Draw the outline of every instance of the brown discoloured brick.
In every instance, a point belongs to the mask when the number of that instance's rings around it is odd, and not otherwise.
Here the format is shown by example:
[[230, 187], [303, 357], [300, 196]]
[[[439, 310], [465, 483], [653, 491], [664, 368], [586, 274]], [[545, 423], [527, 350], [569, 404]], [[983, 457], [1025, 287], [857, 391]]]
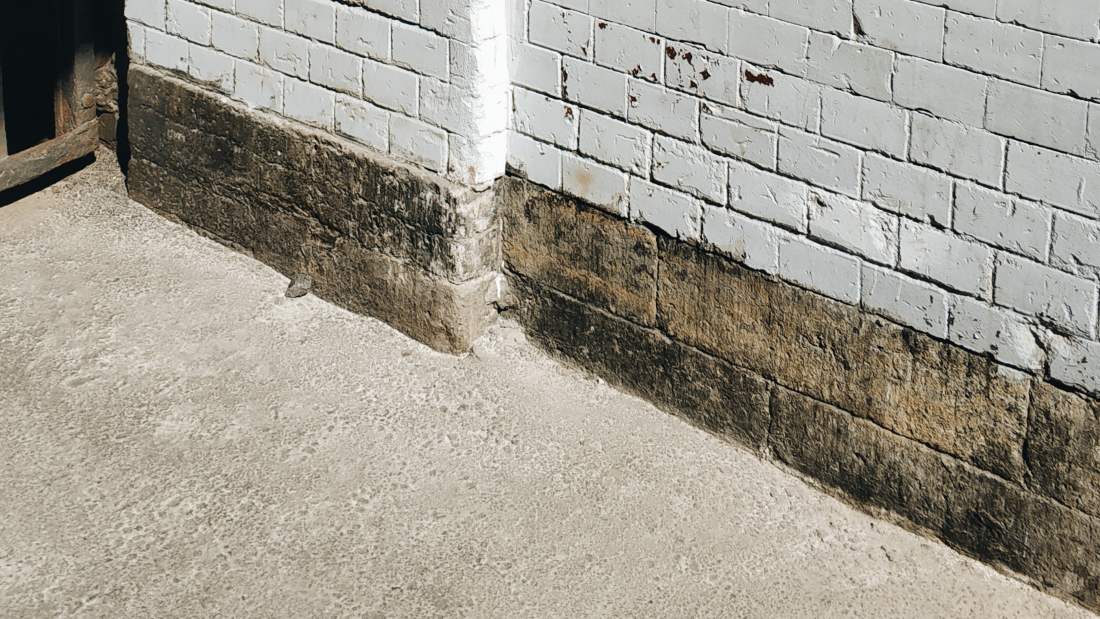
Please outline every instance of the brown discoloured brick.
[[865, 417], [893, 431], [1012, 479], [1023, 479], [1022, 454], [1029, 383], [988, 360], [807, 291], [771, 279], [683, 243], [662, 239], [658, 308], [661, 323], [673, 337], [776, 380], [783, 385]]
[[557, 355], [567, 358], [611, 382], [682, 416], [709, 431], [759, 450], [765, 442], [769, 423], [767, 382], [721, 361], [672, 341], [658, 332], [615, 317], [553, 292], [535, 288], [518, 279], [512, 281], [521, 300], [517, 316], [534, 341]]
[[555, 193], [535, 188], [522, 181], [510, 179], [502, 182], [499, 191], [503, 221], [504, 260], [510, 269], [529, 279], [645, 325], [653, 325], [656, 317], [657, 245], [653, 234], [644, 229]]
[[856, 418], [843, 411], [778, 387], [773, 398], [773, 424], [768, 446], [779, 460], [813, 478], [840, 489], [860, 502], [896, 512], [914, 523], [933, 531], [939, 531], [944, 525], [947, 506], [943, 488], [950, 472], [946, 457], [914, 442], [890, 433], [868, 421]]
[[1094, 610], [1100, 610], [1100, 521], [1055, 503], [996, 477], [976, 471], [957, 463], [950, 482], [943, 490], [948, 499], [948, 511], [941, 537], [947, 542], [988, 562], [997, 563], [1032, 578], [1048, 591], [1074, 600]]
[[317, 294], [356, 311], [368, 313], [443, 351], [465, 351], [496, 314], [495, 301], [500, 245], [493, 197], [456, 186], [441, 178], [396, 165], [349, 143], [276, 119], [264, 117], [180, 81], [139, 66], [131, 69], [130, 123], [133, 152], [129, 185], [134, 198], [253, 256], [286, 274], [301, 273], [312, 276]]
[[1036, 380], [1029, 424], [1028, 446], [1026, 453], [1030, 473], [1029, 486], [1056, 499], [1060, 502], [1100, 518], [1100, 401], [1071, 393]]
[[861, 503], [891, 510], [967, 553], [1034, 578], [1047, 590], [1095, 609], [1100, 605], [1100, 520], [1066, 508], [1021, 487], [957, 461], [840, 410], [778, 387], [774, 396], [773, 424], [768, 443], [778, 460], [841, 491]]

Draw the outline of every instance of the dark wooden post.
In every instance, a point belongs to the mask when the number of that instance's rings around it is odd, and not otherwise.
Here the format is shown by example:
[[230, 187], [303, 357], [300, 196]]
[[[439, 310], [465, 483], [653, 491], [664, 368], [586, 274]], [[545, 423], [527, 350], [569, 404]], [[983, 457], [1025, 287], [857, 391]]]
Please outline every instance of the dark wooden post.
[[7, 147], [6, 128], [4, 108], [3, 60], [3, 48], [0, 46], [0, 158], [7, 156]]

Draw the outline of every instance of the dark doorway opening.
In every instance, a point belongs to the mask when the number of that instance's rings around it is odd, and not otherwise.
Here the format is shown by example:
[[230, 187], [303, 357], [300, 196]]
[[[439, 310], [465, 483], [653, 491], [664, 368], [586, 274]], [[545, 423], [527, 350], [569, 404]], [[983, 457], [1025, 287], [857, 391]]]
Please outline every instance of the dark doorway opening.
[[99, 129], [97, 121], [97, 30], [104, 3], [85, 0], [39, 0], [35, 2], [6, 2], [0, 8], [0, 191], [15, 187], [92, 153], [98, 145]]
[[3, 101], [0, 105], [4, 118], [0, 123], [6, 130], [7, 154], [15, 154], [55, 137], [54, 99], [57, 86], [58, 64], [61, 59], [57, 58], [59, 33], [55, 2], [39, 2], [3, 9], [3, 20], [0, 24], [0, 78], [3, 90]]

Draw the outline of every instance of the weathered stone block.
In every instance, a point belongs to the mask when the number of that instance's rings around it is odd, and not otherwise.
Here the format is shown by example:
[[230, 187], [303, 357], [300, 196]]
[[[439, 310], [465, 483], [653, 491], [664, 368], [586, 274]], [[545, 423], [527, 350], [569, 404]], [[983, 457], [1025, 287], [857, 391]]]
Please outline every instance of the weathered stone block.
[[534, 341], [557, 355], [565, 357], [611, 382], [684, 417], [704, 429], [759, 450], [765, 442], [769, 423], [768, 384], [758, 377], [705, 354], [670, 340], [657, 331], [637, 325], [556, 293], [513, 278], [513, 284], [520, 299], [518, 317]]
[[133, 198], [238, 248], [285, 273], [311, 274], [318, 294], [347, 307], [379, 317], [412, 336], [445, 351], [464, 351], [495, 316], [500, 248], [499, 229], [492, 192], [478, 192], [392, 162], [342, 140], [276, 118], [261, 115], [228, 100], [141, 66], [131, 68], [130, 124], [133, 153], [129, 183]]
[[774, 393], [773, 422], [768, 444], [778, 460], [845, 493], [860, 502], [893, 511], [963, 551], [988, 562], [997, 563], [1032, 578], [1051, 592], [1096, 609], [1100, 600], [1100, 520], [1062, 506], [1010, 482], [966, 465], [833, 407], [778, 387]]
[[810, 395], [867, 418], [888, 429], [1011, 479], [1023, 479], [1022, 449], [1026, 423], [1029, 381], [983, 358], [864, 313], [857, 309], [752, 272], [726, 259], [702, 252], [687, 244], [662, 238], [658, 307], [659, 321], [671, 336], [741, 366], [751, 368], [789, 388]]
[[556, 193], [535, 188], [524, 181], [508, 179], [502, 182], [499, 190], [503, 222], [504, 260], [510, 269], [529, 279], [645, 325], [653, 325], [656, 317], [657, 251], [656, 239], [651, 232]]
[[1034, 386], [1026, 455], [1030, 473], [1029, 486], [1065, 504], [1100, 518], [1100, 401], [1064, 391], [1038, 380]]
[[956, 464], [943, 491], [948, 498], [948, 510], [942, 535], [945, 541], [988, 562], [998, 563], [1033, 579], [1050, 592], [1073, 599], [1090, 608], [1100, 609], [1100, 520], [1057, 504], [1002, 479]]
[[773, 423], [768, 445], [777, 459], [809, 476], [842, 490], [860, 502], [892, 511], [925, 528], [938, 532], [944, 525], [947, 509], [947, 500], [943, 492], [950, 470], [947, 458], [915, 442], [890, 433], [868, 421], [856, 418], [843, 411], [782, 388], [775, 388], [773, 400]]

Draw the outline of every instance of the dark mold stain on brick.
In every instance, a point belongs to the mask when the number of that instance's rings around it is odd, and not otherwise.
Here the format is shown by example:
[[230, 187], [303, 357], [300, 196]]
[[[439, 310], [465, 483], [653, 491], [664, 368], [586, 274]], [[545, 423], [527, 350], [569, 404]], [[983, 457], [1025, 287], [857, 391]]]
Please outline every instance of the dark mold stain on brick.
[[704, 68], [700, 73], [700, 75], [705, 82], [707, 80], [712, 76], [707, 68]]
[[677, 53], [675, 49], [671, 46], [667, 46], [666, 49], [666, 54], [669, 59], [674, 59], [677, 57]]
[[599, 22], [598, 27], [601, 30], [603, 30], [607, 28], [608, 24], [605, 22]]
[[745, 70], [745, 78], [752, 83], [758, 83], [767, 86], [774, 86], [774, 79], [770, 76], [764, 73], [755, 73], [749, 70]]

